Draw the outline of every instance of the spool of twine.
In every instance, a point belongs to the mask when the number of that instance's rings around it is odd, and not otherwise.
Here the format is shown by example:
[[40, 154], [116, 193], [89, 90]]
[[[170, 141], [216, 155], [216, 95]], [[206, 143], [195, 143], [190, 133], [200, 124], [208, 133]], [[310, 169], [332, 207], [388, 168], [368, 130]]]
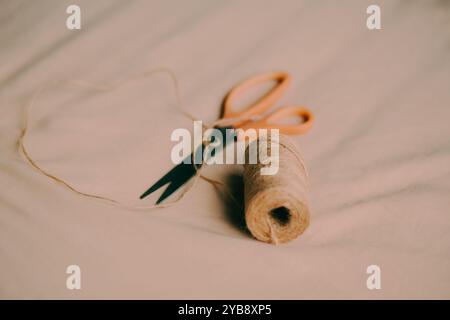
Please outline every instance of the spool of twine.
[[[277, 173], [273, 175], [261, 175], [261, 168], [270, 164], [263, 164], [258, 160], [258, 164], [244, 164], [244, 182], [245, 216], [247, 227], [255, 238], [264, 242], [276, 244], [288, 242], [296, 238], [304, 232], [309, 225], [310, 215], [307, 196], [308, 188], [308, 174], [302, 156], [292, 140], [286, 136], [280, 134], [278, 143], [279, 149], [279, 168]], [[269, 136], [261, 136], [252, 143], [258, 142], [258, 146], [267, 143], [269, 156], [271, 154], [271, 141], [277, 142]], [[248, 160], [249, 145], [246, 150], [246, 157]]]

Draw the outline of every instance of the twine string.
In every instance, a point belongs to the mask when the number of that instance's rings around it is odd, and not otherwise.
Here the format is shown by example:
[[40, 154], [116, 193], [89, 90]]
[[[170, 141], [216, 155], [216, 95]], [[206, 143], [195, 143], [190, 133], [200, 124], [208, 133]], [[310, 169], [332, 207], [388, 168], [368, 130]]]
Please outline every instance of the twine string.
[[[275, 244], [279, 244], [292, 240], [302, 233], [308, 227], [310, 215], [308, 201], [308, 173], [302, 156], [292, 140], [284, 135], [280, 135], [278, 141], [270, 136], [262, 136], [258, 137], [259, 142], [266, 142], [272, 154], [272, 146], [279, 145], [278, 170], [276, 175], [260, 175], [261, 169], [268, 164], [261, 162], [254, 164], [249, 163], [244, 164], [244, 181], [245, 215], [248, 229], [258, 240]], [[246, 150], [247, 155], [250, 151], [249, 146]]]
[[[21, 134], [18, 140], [19, 149], [25, 158], [28, 164], [40, 173], [78, 195], [101, 201], [124, 208], [134, 210], [150, 210], [160, 208], [165, 208], [174, 205], [183, 199], [186, 194], [195, 186], [199, 178], [211, 184], [217, 189], [221, 188], [233, 201], [236, 205], [241, 206], [237, 200], [222, 182], [207, 177], [201, 174], [202, 166], [199, 168], [193, 164], [195, 171], [195, 175], [191, 180], [181, 191], [180, 195], [173, 201], [160, 204], [150, 205], [136, 205], [124, 203], [112, 198], [82, 191], [63, 179], [49, 172], [36, 162], [25, 147], [30, 124], [31, 112], [34, 107], [39, 96], [49, 87], [52, 82], [50, 82], [35, 91], [25, 109], [25, 115], [23, 127]], [[143, 79], [158, 73], [165, 73], [170, 77], [176, 101], [176, 110], [194, 122], [198, 120], [187, 111], [183, 109], [181, 99], [177, 77], [171, 69], [163, 67], [162, 68], [152, 69], [130, 77], [118, 82], [114, 85], [100, 85], [81, 80], [57, 81], [53, 84], [61, 84], [65, 83], [80, 87], [88, 88], [99, 91], [113, 91], [133, 81]], [[250, 119], [247, 117], [239, 117], [235, 118], [219, 119], [210, 125], [203, 125], [206, 129], [247, 120]]]

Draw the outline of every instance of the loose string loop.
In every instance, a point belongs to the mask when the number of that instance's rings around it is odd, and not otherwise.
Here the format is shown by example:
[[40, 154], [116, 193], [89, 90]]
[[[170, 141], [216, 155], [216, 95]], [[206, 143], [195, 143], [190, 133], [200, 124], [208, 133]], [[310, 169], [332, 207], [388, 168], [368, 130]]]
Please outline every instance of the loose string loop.
[[[149, 210], [169, 207], [181, 201], [184, 197], [196, 184], [199, 177], [212, 185], [216, 188], [221, 187], [234, 202], [239, 205], [237, 200], [222, 182], [207, 177], [201, 174], [203, 166], [199, 168], [193, 165], [196, 172], [194, 176], [181, 192], [178, 198], [171, 202], [146, 206], [140, 205], [135, 205], [124, 203], [115, 199], [100, 195], [85, 192], [80, 190], [61, 178], [49, 172], [37, 163], [32, 157], [25, 147], [26, 138], [29, 130], [29, 125], [31, 112], [35, 105], [36, 101], [43, 91], [49, 87], [51, 83], [47, 83], [35, 91], [25, 109], [25, 117], [22, 131], [18, 141], [19, 148], [29, 165], [52, 180], [79, 195], [93, 199], [98, 200], [120, 207], [133, 210]], [[61, 84], [65, 83], [80, 87], [92, 89], [99, 91], [113, 91], [133, 81], [143, 79], [158, 73], [165, 73], [170, 77], [176, 100], [176, 109], [182, 114], [192, 121], [198, 121], [198, 119], [185, 110], [183, 110], [177, 77], [171, 69], [163, 67], [163, 68], [152, 69], [125, 79], [113, 85], [100, 85], [81, 80], [60, 81], [52, 82], [55, 84]], [[249, 120], [248, 116], [247, 117], [234, 118], [220, 119], [214, 122], [210, 125], [203, 125], [207, 129], [217, 126], [230, 125], [240, 121]]]

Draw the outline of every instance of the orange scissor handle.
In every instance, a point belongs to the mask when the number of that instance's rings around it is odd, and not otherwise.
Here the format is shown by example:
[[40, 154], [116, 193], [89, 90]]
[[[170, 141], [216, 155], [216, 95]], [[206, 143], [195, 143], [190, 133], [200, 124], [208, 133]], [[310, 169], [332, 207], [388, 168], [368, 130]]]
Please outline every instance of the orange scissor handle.
[[[302, 107], [291, 106], [289, 107], [282, 107], [270, 114], [257, 121], [249, 121], [237, 126], [238, 127], [245, 130], [250, 129], [279, 129], [281, 134], [292, 135], [300, 135], [305, 133], [310, 130], [312, 126], [314, 121], [314, 117], [312, 113], [308, 110]], [[300, 122], [297, 124], [282, 124], [281, 120], [288, 119], [294, 120]]]
[[[312, 126], [314, 118], [311, 112], [304, 108], [300, 107], [283, 107], [266, 116], [262, 116], [281, 96], [287, 88], [291, 81], [290, 75], [283, 72], [274, 72], [265, 74], [250, 78], [230, 91], [224, 102], [224, 109], [223, 118], [244, 118], [244, 120], [234, 122], [233, 126], [238, 128], [247, 129], [279, 129], [281, 133], [289, 135], [298, 135], [306, 133]], [[278, 81], [277, 85], [270, 91], [256, 102], [243, 111], [239, 112], [234, 112], [231, 104], [234, 99], [243, 92], [254, 86], [268, 81]], [[289, 119], [298, 120], [298, 124], [289, 125], [280, 123], [284, 119]]]
[[[287, 88], [292, 79], [289, 74], [282, 72], [274, 72], [253, 77], [245, 81], [231, 90], [224, 100], [223, 118], [245, 118], [260, 115], [266, 111], [278, 100]], [[245, 109], [245, 110], [238, 112], [233, 111], [232, 102], [235, 98], [245, 91], [254, 86], [268, 81], [272, 81], [274, 80], [279, 83], [274, 88], [256, 102]]]

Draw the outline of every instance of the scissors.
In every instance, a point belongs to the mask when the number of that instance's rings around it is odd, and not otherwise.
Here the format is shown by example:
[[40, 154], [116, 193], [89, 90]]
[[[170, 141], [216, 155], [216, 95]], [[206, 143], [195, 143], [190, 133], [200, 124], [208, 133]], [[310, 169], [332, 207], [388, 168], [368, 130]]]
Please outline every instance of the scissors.
[[[245, 81], [232, 89], [224, 99], [222, 119], [231, 121], [231, 126], [215, 127], [224, 133], [229, 132], [229, 128], [241, 129], [245, 130], [250, 129], [279, 129], [280, 133], [288, 135], [300, 135], [306, 133], [312, 126], [314, 118], [310, 111], [302, 107], [294, 106], [281, 107], [272, 112], [268, 112], [272, 107], [281, 97], [291, 82], [291, 76], [284, 72], [274, 72], [255, 76]], [[191, 161], [182, 161], [149, 188], [140, 197], [141, 200], [170, 182], [168, 186], [156, 202], [157, 205], [162, 202], [192, 178], [203, 163], [195, 164], [191, 164]], [[250, 105], [242, 111], [234, 111], [232, 103], [236, 98], [244, 92], [255, 86], [268, 81], [276, 81], [276, 85], [267, 93], [254, 103]], [[189, 156], [185, 160], [189, 158], [193, 159], [194, 153], [203, 151], [205, 145], [203, 144]], [[297, 124], [281, 124], [280, 120], [297, 120]], [[224, 138], [222, 148], [228, 140]]]

